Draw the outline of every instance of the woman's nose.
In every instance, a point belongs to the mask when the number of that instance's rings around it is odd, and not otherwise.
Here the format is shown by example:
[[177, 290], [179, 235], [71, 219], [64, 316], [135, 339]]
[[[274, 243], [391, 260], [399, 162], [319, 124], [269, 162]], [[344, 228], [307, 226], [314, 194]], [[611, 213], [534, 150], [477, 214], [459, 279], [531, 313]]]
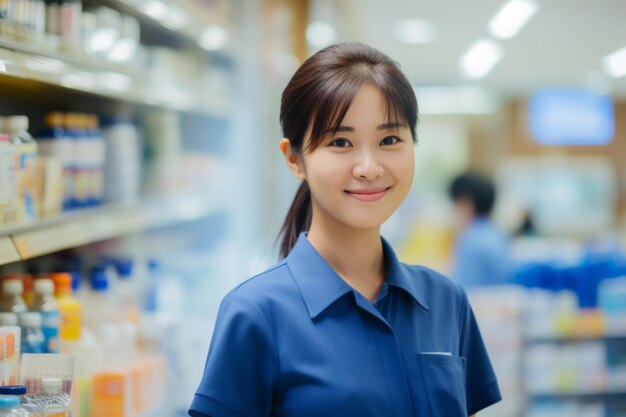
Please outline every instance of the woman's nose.
[[377, 159], [373, 152], [369, 151], [359, 152], [358, 158], [354, 166], [353, 171], [353, 175], [357, 178], [370, 181], [376, 179], [380, 177], [384, 174], [384, 169]]

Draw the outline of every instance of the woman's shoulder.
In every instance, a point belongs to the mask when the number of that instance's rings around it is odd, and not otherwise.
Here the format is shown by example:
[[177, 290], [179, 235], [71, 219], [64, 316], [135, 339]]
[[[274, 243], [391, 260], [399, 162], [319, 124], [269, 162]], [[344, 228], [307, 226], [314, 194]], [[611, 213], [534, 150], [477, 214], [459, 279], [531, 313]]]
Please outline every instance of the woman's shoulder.
[[252, 276], [239, 283], [226, 294], [225, 299], [232, 302], [237, 300], [241, 302], [254, 304], [261, 308], [270, 304], [274, 304], [286, 299], [293, 291], [297, 291], [295, 284], [286, 262], [284, 260], [277, 263], [263, 271]]

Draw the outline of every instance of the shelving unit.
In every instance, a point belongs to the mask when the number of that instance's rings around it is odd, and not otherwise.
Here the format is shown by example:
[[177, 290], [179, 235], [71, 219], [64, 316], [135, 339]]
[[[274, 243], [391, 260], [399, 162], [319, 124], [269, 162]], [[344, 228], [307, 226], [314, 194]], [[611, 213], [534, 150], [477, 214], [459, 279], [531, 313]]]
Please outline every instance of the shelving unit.
[[44, 83], [55, 86], [126, 102], [169, 109], [177, 111], [193, 111], [221, 118], [228, 117], [231, 112], [229, 101], [201, 89], [173, 84], [164, 84], [156, 85], [148, 79], [139, 70], [109, 63], [82, 55], [64, 52], [48, 51], [44, 47], [34, 46], [25, 43], [0, 39], [0, 75], [15, 78]]
[[[556, 368], [556, 372], [559, 376], [554, 375], [553, 387], [544, 389], [532, 389], [527, 386], [525, 392], [527, 413], [532, 404], [550, 404], [559, 403], [576, 404], [580, 406], [591, 404], [605, 409], [607, 414], [616, 407], [620, 410], [626, 406], [626, 374], [622, 365], [614, 370], [609, 358], [605, 358], [603, 363], [594, 363], [589, 370], [583, 366], [579, 369], [567, 369], [569, 375], [561, 374], [564, 370]], [[559, 356], [567, 351], [571, 352], [583, 346], [592, 346], [607, 350], [616, 349], [620, 352], [626, 352], [626, 333], [615, 332], [601, 334], [550, 336], [540, 337], [536, 336], [525, 338], [524, 350], [528, 352], [535, 347], [547, 347], [554, 350], [554, 361], [560, 361]], [[557, 385], [556, 381], [561, 378], [568, 378]], [[620, 373], [617, 378], [615, 372]]]
[[135, 204], [109, 206], [91, 209], [86, 209], [63, 215], [57, 219], [32, 223], [13, 228], [0, 229], [0, 265], [20, 261], [74, 247], [135, 233], [201, 219], [225, 211], [225, 207], [221, 206], [218, 199], [209, 199], [204, 194], [194, 193], [181, 194], [147, 198]]
[[[142, 291], [137, 302], [142, 308], [149, 294], [180, 287], [187, 298], [184, 311], [192, 317], [176, 326], [176, 334], [164, 341], [168, 350], [160, 353], [169, 366], [176, 369], [178, 381], [168, 394], [169, 410], [164, 406], [141, 415], [145, 417], [170, 416], [181, 412], [188, 406], [190, 375], [205, 353], [204, 346], [192, 355], [185, 351], [190, 347], [175, 344], [180, 336], [199, 332], [197, 327], [218, 304], [222, 285], [217, 278], [229, 277], [239, 236], [231, 232], [240, 212], [233, 213], [232, 202], [217, 178], [228, 172], [236, 147], [230, 139], [236, 129], [236, 138], [249, 137], [248, 129], [232, 128], [242, 113], [237, 89], [246, 45], [238, 43], [238, 31], [247, 30], [237, 19], [229, 19], [230, 3], [181, 0], [82, 0], [85, 9], [97, 16], [100, 5], [136, 18], [140, 25], [139, 54], [127, 64], [112, 63], [103, 57], [56, 44], [54, 37], [40, 37], [27, 42], [28, 35], [17, 39], [0, 38], [0, 110], [2, 115], [28, 114], [32, 136], [40, 138], [46, 114], [50, 112], [96, 114], [101, 119], [106, 144], [127, 143], [103, 120], [123, 121], [134, 127], [137, 146], [132, 149], [133, 169], [114, 171], [123, 173], [113, 183], [137, 172], [129, 181], [151, 194], [126, 204], [107, 203], [103, 206], [70, 210], [54, 218], [0, 228], [0, 275], [16, 273], [48, 273], [65, 269], [66, 254], [81, 262], [81, 283], [85, 284], [98, 257], [123, 257], [132, 260]], [[228, 32], [228, 40], [222, 49], [215, 51], [201, 41], [207, 30], [220, 26]], [[103, 167], [116, 170], [131, 160], [127, 148], [120, 146], [121, 151], [107, 154], [116, 164]], [[186, 287], [193, 280], [194, 290], [202, 297], [190, 297]], [[167, 274], [169, 288], [163, 289], [163, 274]], [[175, 13], [185, 16], [176, 25]], [[141, 156], [143, 165], [136, 165], [137, 155]], [[55, 254], [69, 249], [71, 253]]]
[[[72, 51], [47, 45], [44, 37], [34, 41], [19, 41], [0, 37], [0, 81], [9, 86], [20, 85], [34, 88], [35, 94], [41, 94], [39, 85], [85, 93], [85, 100], [98, 96], [123, 106], [136, 105], [182, 112], [198, 113], [213, 118], [228, 120], [232, 114], [232, 100], [190, 83], [183, 85], [173, 76], [174, 82], [156, 85], [139, 67], [113, 63], [78, 51]], [[0, 265], [26, 260], [42, 255], [103, 240], [200, 219], [225, 210], [205, 193], [201, 194], [191, 192], [146, 198], [134, 204], [113, 205], [65, 213], [57, 219], [40, 221], [8, 228], [0, 228]], [[172, 1], [108, 0], [101, 2], [83, 1], [88, 5], [104, 5], [132, 15], [163, 33], [165, 38], [176, 38], [195, 49], [195, 55], [208, 57], [215, 56], [217, 60], [234, 59], [235, 50], [216, 52], [204, 50], [198, 40], [206, 26], [215, 23], [215, 18], [196, 3], [189, 1]], [[186, 24], [171, 23], [178, 21]]]

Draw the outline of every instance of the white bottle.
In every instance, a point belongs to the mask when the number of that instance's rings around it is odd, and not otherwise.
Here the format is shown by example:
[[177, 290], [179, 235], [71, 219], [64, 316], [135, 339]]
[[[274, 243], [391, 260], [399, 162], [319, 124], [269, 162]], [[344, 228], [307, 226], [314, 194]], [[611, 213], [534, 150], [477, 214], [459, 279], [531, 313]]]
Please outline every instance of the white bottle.
[[37, 141], [39, 153], [42, 156], [54, 158], [60, 162], [62, 173], [62, 204], [65, 209], [70, 209], [73, 201], [73, 174], [74, 152], [74, 144], [66, 128], [66, 116], [60, 112], [53, 112], [46, 115], [45, 122], [45, 128], [41, 136]]
[[91, 114], [86, 116], [86, 136], [88, 140], [89, 154], [89, 162], [88, 166], [89, 178], [88, 204], [94, 206], [100, 205], [102, 203], [104, 191], [103, 182], [103, 175], [105, 160], [105, 144], [100, 130], [98, 126], [99, 122], [96, 115]]
[[77, 207], [84, 207], [89, 205], [90, 198], [91, 168], [93, 165], [93, 158], [91, 146], [92, 141], [87, 129], [87, 119], [85, 114], [74, 114], [75, 138], [75, 150], [74, 173], [75, 177], [74, 188], [74, 194], [75, 202]]
[[29, 121], [27, 116], [9, 116], [5, 121], [5, 128], [8, 128], [11, 138], [16, 150], [16, 161], [17, 165], [16, 176], [16, 197], [17, 219], [18, 223], [35, 220], [37, 211], [35, 206], [36, 174], [35, 169], [37, 154], [37, 144], [30, 134], [28, 133]]
[[15, 222], [16, 212], [16, 185], [15, 176], [16, 172], [15, 164], [16, 160], [15, 151], [15, 147], [8, 134], [4, 133], [2, 120], [0, 117], [0, 226], [10, 224]]

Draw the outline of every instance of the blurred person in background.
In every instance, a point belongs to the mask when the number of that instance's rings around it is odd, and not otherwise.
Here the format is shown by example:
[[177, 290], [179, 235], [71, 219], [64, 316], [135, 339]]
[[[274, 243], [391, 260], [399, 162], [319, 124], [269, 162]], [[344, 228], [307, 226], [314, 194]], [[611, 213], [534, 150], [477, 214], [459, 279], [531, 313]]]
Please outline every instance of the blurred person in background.
[[496, 225], [490, 217], [496, 200], [496, 192], [492, 181], [485, 176], [475, 172], [466, 172], [459, 175], [452, 180], [449, 187], [449, 194], [455, 208], [460, 229], [454, 245], [452, 278], [465, 288], [489, 285], [510, 283], [512, 270], [509, 251], [509, 236]]
[[281, 260], [270, 269], [243, 282], [227, 294], [221, 303], [202, 379], [188, 413], [194, 417], [340, 416], [467, 417], [501, 400], [500, 390], [472, 310], [464, 290], [446, 277], [426, 267], [401, 263], [388, 243], [380, 235], [381, 226], [397, 209], [411, 189], [414, 171], [414, 144], [416, 140], [417, 104], [412, 86], [394, 61], [374, 48], [356, 42], [329, 46], [313, 55], [297, 70], [282, 94], [280, 119], [284, 137], [278, 142], [288, 168], [301, 183], [282, 227]]

